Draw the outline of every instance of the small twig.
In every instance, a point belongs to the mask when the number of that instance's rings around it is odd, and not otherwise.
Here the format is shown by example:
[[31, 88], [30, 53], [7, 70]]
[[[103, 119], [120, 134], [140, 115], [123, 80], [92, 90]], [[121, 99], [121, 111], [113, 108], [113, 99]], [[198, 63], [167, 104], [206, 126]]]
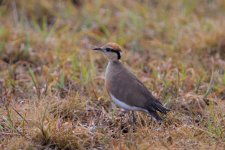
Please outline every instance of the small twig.
[[20, 134], [16, 133], [6, 132], [2, 132], [1, 131], [0, 136], [3, 135], [14, 136], [15, 135], [20, 136]]
[[41, 119], [40, 126], [39, 128], [42, 134], [46, 141], [47, 139], [48, 141], [48, 136], [44, 128], [44, 122], [46, 117], [47, 111], [49, 104], [48, 102], [47, 105], [44, 111], [44, 113]]
[[[20, 135], [29, 140], [32, 140], [30, 138], [25, 135], [25, 134], [21, 132], [15, 127], [12, 119], [10, 113], [9, 106], [6, 106], [7, 113], [7, 117], [10, 124], [11, 128], [15, 131]], [[14, 110], [14, 109], [13, 108], [13, 110]]]
[[93, 92], [96, 99], [98, 99], [98, 97], [94, 87], [94, 83], [92, 81], [93, 81], [91, 76], [90, 75], [91, 80], [91, 87]]
[[207, 90], [204, 96], [203, 95], [203, 99], [206, 99], [207, 97], [211, 92], [213, 86], [214, 74], [214, 67], [213, 65], [212, 72], [209, 85]]
[[12, 109], [24, 120], [28, 125], [28, 122], [16, 109], [11, 105]]
[[41, 96], [40, 87], [38, 81], [38, 77], [37, 79], [32, 69], [30, 67], [29, 69], [29, 73], [33, 83], [34, 87], [35, 87], [37, 96], [40, 101]]

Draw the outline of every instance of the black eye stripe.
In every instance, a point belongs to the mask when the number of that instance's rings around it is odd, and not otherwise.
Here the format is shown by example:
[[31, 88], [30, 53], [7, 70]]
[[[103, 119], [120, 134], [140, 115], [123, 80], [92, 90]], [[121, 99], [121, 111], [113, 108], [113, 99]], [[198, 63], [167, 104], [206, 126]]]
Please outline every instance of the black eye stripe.
[[118, 51], [110, 48], [106, 48], [106, 51], [109, 52], [118, 52]]
[[109, 51], [117, 54], [118, 59], [122, 58], [121, 57], [120, 52], [116, 50], [110, 49]]
[[121, 55], [119, 51], [116, 52], [117, 54], [118, 59], [122, 58], [121, 57]]
[[108, 52], [112, 52], [117, 54], [118, 59], [122, 58], [121, 57], [121, 55], [119, 51], [117, 50], [116, 50], [109, 48], [104, 49]]
[[106, 51], [111, 51], [113, 49], [109, 48], [106, 48]]

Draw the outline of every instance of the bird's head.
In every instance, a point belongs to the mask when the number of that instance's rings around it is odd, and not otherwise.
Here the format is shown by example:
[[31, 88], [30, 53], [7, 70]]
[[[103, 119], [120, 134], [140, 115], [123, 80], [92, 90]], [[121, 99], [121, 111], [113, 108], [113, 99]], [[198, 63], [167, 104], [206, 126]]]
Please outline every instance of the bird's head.
[[114, 43], [108, 43], [104, 45], [101, 47], [95, 48], [92, 50], [97, 50], [103, 52], [109, 60], [119, 60], [121, 57], [122, 52], [121, 48], [118, 44]]

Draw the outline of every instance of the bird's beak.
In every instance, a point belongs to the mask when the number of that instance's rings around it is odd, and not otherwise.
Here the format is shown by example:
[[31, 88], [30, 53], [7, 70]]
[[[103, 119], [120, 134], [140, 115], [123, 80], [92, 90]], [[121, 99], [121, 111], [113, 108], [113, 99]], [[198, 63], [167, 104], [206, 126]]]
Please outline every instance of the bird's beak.
[[93, 48], [93, 50], [96, 50], [100, 51], [104, 50], [100, 47], [98, 48]]

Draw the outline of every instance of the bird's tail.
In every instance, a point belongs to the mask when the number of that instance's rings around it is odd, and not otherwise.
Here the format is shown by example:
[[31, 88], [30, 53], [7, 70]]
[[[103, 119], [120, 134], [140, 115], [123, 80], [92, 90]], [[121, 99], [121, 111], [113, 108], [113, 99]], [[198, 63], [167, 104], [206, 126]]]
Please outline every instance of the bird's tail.
[[158, 115], [157, 111], [161, 112], [159, 113], [167, 114], [170, 110], [164, 107], [160, 102], [156, 100], [155, 102], [148, 105], [147, 107], [148, 113], [158, 121], [162, 121], [162, 118]]
[[153, 104], [152, 105], [153, 109], [154, 109], [164, 114], [167, 114], [170, 110], [166, 108], [157, 100], [158, 101]]

